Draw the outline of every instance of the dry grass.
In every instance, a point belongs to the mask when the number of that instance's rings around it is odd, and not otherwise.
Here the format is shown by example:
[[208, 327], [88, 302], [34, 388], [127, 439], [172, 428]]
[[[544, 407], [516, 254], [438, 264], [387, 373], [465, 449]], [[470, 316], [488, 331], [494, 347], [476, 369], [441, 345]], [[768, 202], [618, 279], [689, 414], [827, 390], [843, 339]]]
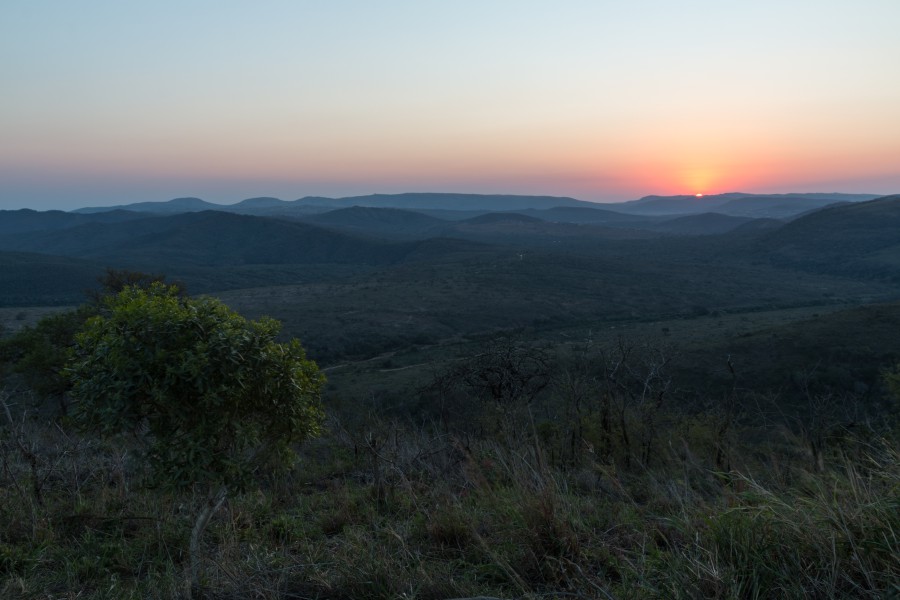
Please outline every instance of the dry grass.
[[[554, 464], [527, 434], [473, 438], [375, 420], [367, 430], [348, 431], [334, 425], [329, 436], [305, 447], [296, 471], [280, 479], [261, 479], [261, 489], [230, 500], [209, 527], [206, 586], [213, 598], [414, 598], [423, 600], [482, 595], [510, 598], [879, 598], [897, 592], [900, 579], [900, 470], [896, 445], [882, 439], [856, 440], [851, 451], [831, 453], [825, 473], [807, 470], [802, 462], [792, 464], [789, 485], [767, 474], [764, 463], [728, 474], [714, 473], [693, 455], [682, 451], [665, 456], [654, 470], [596, 463], [589, 455], [576, 467]], [[0, 485], [0, 598], [175, 598], [185, 590], [186, 548], [193, 500], [143, 488], [121, 448], [77, 438], [56, 425], [25, 420], [3, 427]], [[38, 458], [34, 467], [16, 443], [17, 435]]]

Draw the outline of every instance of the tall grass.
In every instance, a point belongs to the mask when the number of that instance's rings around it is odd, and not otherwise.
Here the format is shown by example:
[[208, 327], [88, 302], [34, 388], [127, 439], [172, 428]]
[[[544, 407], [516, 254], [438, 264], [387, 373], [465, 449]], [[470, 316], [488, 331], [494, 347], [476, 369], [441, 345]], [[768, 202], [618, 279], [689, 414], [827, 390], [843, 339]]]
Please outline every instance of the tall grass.
[[[857, 436], [829, 454], [821, 473], [795, 439], [754, 440], [755, 453], [736, 446], [733, 471], [717, 471], [703, 421], [677, 422], [662, 436], [651, 466], [601, 459], [585, 444], [576, 460], [559, 454], [510, 410], [502, 427], [482, 436], [409, 423], [369, 421], [365, 429], [346, 430], [334, 422], [329, 435], [304, 447], [295, 471], [276, 479], [261, 476], [261, 490], [231, 499], [210, 526], [207, 586], [213, 598], [401, 598], [426, 600], [483, 595], [506, 598], [880, 598], [900, 593], [900, 459], [896, 439]], [[52, 422], [25, 420], [3, 426], [0, 442], [0, 598], [172, 598], [184, 593], [192, 499], [142, 487], [139, 466], [130, 464], [121, 447], [80, 439]], [[31, 461], [19, 445], [22, 440], [37, 462]]]

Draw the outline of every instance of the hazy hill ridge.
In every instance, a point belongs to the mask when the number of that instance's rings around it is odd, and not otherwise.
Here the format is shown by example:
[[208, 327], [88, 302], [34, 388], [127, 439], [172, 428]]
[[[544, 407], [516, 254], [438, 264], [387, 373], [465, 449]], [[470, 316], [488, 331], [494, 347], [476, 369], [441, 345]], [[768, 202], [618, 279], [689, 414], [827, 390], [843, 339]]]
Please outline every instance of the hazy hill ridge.
[[333, 203], [339, 206], [362, 206], [416, 209], [487, 210], [494, 211], [513, 210], [533, 208], [550, 208], [560, 206], [580, 206], [592, 208], [598, 204], [567, 197], [515, 195], [460, 194], [448, 193], [403, 193], [401, 194], [377, 194], [336, 199]]
[[58, 230], [90, 223], [115, 223], [145, 218], [149, 215], [143, 213], [116, 209], [106, 212], [81, 214], [55, 210], [51, 211], [37, 211], [30, 209], [20, 209], [18, 210], [0, 210], [0, 235], [14, 233], [23, 233], [33, 231]]
[[608, 209], [630, 214], [651, 215], [662, 215], [691, 214], [715, 212], [732, 216], [742, 216], [772, 218], [782, 218], [817, 209], [839, 202], [857, 202], [875, 199], [878, 195], [866, 194], [817, 193], [789, 194], [771, 194], [763, 195], [740, 193], [727, 193], [718, 195], [690, 196], [686, 195], [672, 196], [648, 196], [634, 201], [605, 205]]
[[754, 221], [752, 217], [733, 216], [716, 212], [707, 212], [694, 215], [681, 216], [658, 223], [652, 226], [653, 230], [682, 235], [705, 235], [726, 233]]
[[213, 204], [197, 198], [179, 198], [164, 202], [147, 202], [107, 207], [88, 207], [77, 209], [74, 213], [96, 213], [119, 209], [158, 213], [195, 212], [206, 210], [216, 210], [230, 212], [241, 212], [272, 209], [289, 210], [296, 207], [345, 208], [354, 206], [415, 209], [486, 210], [510, 210], [534, 208], [548, 208], [560, 206], [574, 206], [593, 207], [597, 204], [566, 197], [513, 195], [460, 194], [449, 193], [404, 193], [400, 194], [377, 194], [339, 198], [307, 197], [292, 201], [285, 201], [274, 198], [253, 198], [229, 205]]
[[[638, 200], [616, 203], [594, 203], [567, 197], [488, 194], [426, 193], [402, 193], [398, 194], [377, 194], [336, 198], [310, 196], [291, 201], [268, 197], [250, 198], [231, 205], [214, 204], [197, 198], [179, 198], [164, 202], [145, 202], [107, 207], [88, 207], [77, 209], [73, 213], [92, 214], [120, 210], [161, 214], [169, 214], [210, 210], [267, 216], [302, 216], [355, 206], [430, 211], [542, 211], [557, 210], [559, 219], [570, 222], [597, 222], [611, 225], [618, 220], [613, 214], [626, 215], [632, 218], [670, 216], [715, 212], [727, 215], [760, 218], [786, 218], [839, 202], [856, 202], [874, 199], [878, 195], [827, 193], [784, 194], [761, 195], [741, 193], [731, 193], [703, 196], [647, 196]], [[575, 209], [604, 211], [593, 217], [586, 213], [577, 216]]]
[[321, 213], [302, 217], [305, 222], [325, 227], [391, 238], [424, 238], [438, 236], [449, 223], [448, 221], [410, 210], [394, 208], [384, 208], [354, 206], [347, 208], [342, 208]]
[[380, 263], [394, 261], [408, 249], [382, 241], [361, 238], [303, 223], [213, 211], [147, 218], [114, 224], [93, 223], [56, 231], [0, 236], [0, 249], [50, 254], [112, 261], [117, 264], [127, 260], [143, 265], [155, 261], [164, 264], [224, 265], [229, 264]]
[[663, 217], [648, 215], [633, 215], [607, 209], [604, 204], [597, 204], [592, 207], [569, 207], [561, 206], [545, 209], [525, 209], [517, 210], [518, 213], [539, 218], [546, 221], [582, 224], [594, 224], [615, 227], [639, 227], [656, 223], [668, 217]]
[[[360, 196], [337, 199], [310, 197], [291, 202], [269, 197], [251, 198], [230, 206], [212, 204], [196, 198], [181, 198], [161, 203], [130, 204], [127, 211], [116, 207], [84, 209], [80, 212], [0, 211], [0, 249], [92, 258], [109, 257], [145, 257], [152, 251], [181, 262], [188, 256], [208, 261], [232, 260], [244, 264], [254, 260], [286, 262], [289, 258], [276, 251], [262, 248], [299, 247], [294, 239], [304, 226], [308, 241], [300, 251], [301, 261], [352, 262], [368, 254], [349, 249], [367, 244], [450, 237], [490, 243], [544, 244], [580, 240], [646, 239], [647, 233], [684, 236], [724, 234], [739, 228], [743, 235], [774, 230], [788, 219], [800, 224], [791, 227], [766, 251], [786, 261], [793, 256], [792, 238], [817, 211], [830, 216], [835, 209], [859, 207], [865, 195], [831, 194], [788, 194], [761, 196], [734, 193], [715, 196], [650, 196], [634, 202], [602, 205], [560, 197], [460, 194], [408, 194]], [[195, 219], [196, 233], [185, 229], [176, 236], [173, 223], [191, 221], [190, 214], [206, 215]], [[259, 221], [239, 221], [238, 216], [264, 218], [265, 226]], [[252, 239], [252, 231], [269, 230], [261, 239]], [[637, 213], [616, 212], [610, 208], [644, 211]], [[870, 225], [882, 232], [885, 221]], [[381, 257], [384, 249], [368, 249]], [[862, 246], [856, 245], [846, 251], [857, 252]], [[839, 246], [843, 234], [835, 230]], [[166, 247], [158, 239], [172, 239]], [[774, 212], [778, 217], [759, 217]], [[864, 237], [867, 224], [860, 228]]]
[[[642, 229], [596, 223], [566, 223], [558, 216], [574, 212], [579, 220], [591, 209], [610, 219], [609, 210], [581, 208], [493, 212], [455, 221], [437, 219], [405, 208], [353, 207], [308, 216], [308, 221], [207, 211], [169, 215], [149, 214], [119, 222], [88, 222], [61, 229], [0, 234], [0, 251], [42, 253], [16, 259], [7, 254], [8, 270], [16, 269], [20, 290], [4, 289], [8, 302], [21, 302], [28, 294], [30, 282], [47, 288], [39, 295], [51, 304], [69, 300], [90, 284], [104, 266], [162, 272], [185, 281], [192, 290], [212, 291], [274, 285], [292, 285], [348, 279], [344, 304], [355, 308], [362, 292], [373, 294], [360, 314], [369, 314], [374, 308], [408, 304], [404, 309], [391, 309], [388, 319], [405, 318], [423, 309], [422, 294], [440, 291], [434, 298], [447, 298], [450, 313], [470, 304], [488, 288], [495, 290], [477, 310], [498, 309], [492, 314], [506, 326], [523, 326], [549, 318], [565, 321], [612, 310], [618, 319], [645, 312], [681, 314], [695, 306], [716, 307], [819, 301], [834, 289], [869, 289], [882, 294], [900, 273], [900, 200], [900, 196], [829, 207], [790, 222], [706, 214], [670, 218], [636, 217]], [[514, 307], [509, 305], [512, 288], [524, 298]], [[69, 215], [78, 218], [105, 218], [114, 213]], [[715, 233], [727, 230], [711, 238], [698, 238], [697, 233]], [[54, 275], [71, 268], [71, 278]], [[547, 293], [551, 300], [529, 303]], [[409, 320], [410, 336], [419, 320]], [[326, 295], [331, 298], [338, 288], [330, 287]], [[267, 198], [251, 204], [271, 204]]]
[[139, 212], [162, 213], [174, 213], [197, 212], [207, 210], [221, 210], [223, 205], [214, 204], [195, 197], [186, 197], [182, 198], [177, 198], [163, 202], [143, 202], [107, 207], [86, 207], [74, 210], [73, 213], [82, 213], [86, 214], [107, 212], [113, 210], [125, 210]]

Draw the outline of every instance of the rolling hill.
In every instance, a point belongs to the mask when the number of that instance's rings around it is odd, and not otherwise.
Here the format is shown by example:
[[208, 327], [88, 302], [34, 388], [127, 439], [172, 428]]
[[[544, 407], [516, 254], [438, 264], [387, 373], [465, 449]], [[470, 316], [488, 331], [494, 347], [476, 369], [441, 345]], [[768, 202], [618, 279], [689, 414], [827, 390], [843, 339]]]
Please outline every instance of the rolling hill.
[[237, 211], [247, 209], [251, 210], [256, 209], [263, 209], [282, 208], [292, 203], [273, 197], [256, 197], [254, 198], [249, 198], [232, 205], [227, 205], [227, 208]]
[[[197, 198], [178, 198], [165, 202], [145, 202], [107, 207], [85, 207], [72, 212], [88, 214], [120, 210], [158, 214], [171, 214], [212, 210], [262, 216], [303, 216], [352, 206], [431, 211], [553, 211], [547, 214], [548, 220], [582, 223], [619, 224], [626, 220], [623, 214], [631, 218], [716, 212], [732, 216], [785, 218], [840, 202], [855, 202], [875, 199], [877, 195], [826, 193], [783, 194], [762, 194], [730, 193], [698, 197], [690, 195], [670, 196], [648, 196], [630, 202], [608, 203], [587, 202], [569, 197], [490, 194], [431, 193], [401, 193], [397, 194], [375, 194], [338, 198], [310, 196], [291, 201], [268, 197], [250, 198], [231, 205], [214, 204]], [[591, 215], [590, 210], [599, 211]]]
[[772, 231], [781, 227], [785, 224], [785, 221], [771, 218], [757, 218], [746, 222], [732, 230], [733, 233], [740, 234], [754, 234], [767, 231]]
[[[387, 239], [426, 239], [432, 237], [451, 237], [493, 243], [521, 243], [525, 241], [544, 243], [550, 238], [644, 239], [654, 235], [638, 231], [637, 224], [655, 224], [659, 219], [620, 215], [603, 210], [578, 207], [563, 207], [546, 210], [527, 209], [522, 211], [490, 212], [452, 221], [429, 216], [412, 210], [370, 207], [352, 207], [304, 217], [301, 221], [342, 231], [381, 237]], [[596, 212], [598, 221], [591, 223], [576, 223], [551, 218], [570, 211], [576, 212], [576, 217], [586, 213]], [[618, 227], [606, 226], [604, 222], [614, 222]], [[627, 228], [628, 222], [637, 225], [632, 229]]]
[[607, 205], [608, 209], [629, 214], [650, 215], [669, 215], [714, 212], [734, 216], [781, 218], [824, 207], [837, 202], [856, 202], [874, 199], [878, 195], [864, 194], [814, 193], [794, 194], [776, 194], [764, 195], [740, 193], [726, 193], [699, 197], [691, 195], [665, 196], [647, 196], [638, 200]]
[[900, 194], [859, 203], [843, 204], [817, 211], [795, 220], [760, 238], [757, 249], [767, 252], [776, 263], [824, 272], [885, 277], [900, 281]]
[[447, 221], [409, 210], [389, 208], [353, 206], [349, 208], [339, 209], [319, 214], [306, 216], [301, 220], [315, 225], [364, 234], [394, 239], [419, 239], [439, 235], [442, 229], [449, 224]]
[[162, 202], [144, 202], [106, 207], [85, 207], [71, 211], [75, 213], [87, 214], [108, 212], [112, 210], [122, 210], [163, 214], [172, 214], [190, 212], [197, 212], [209, 210], [221, 210], [223, 205], [214, 204], [195, 197], [184, 197]]
[[411, 248], [401, 245], [360, 238], [303, 223], [210, 211], [136, 220], [115, 224], [92, 223], [55, 232], [0, 236], [0, 249], [33, 252], [99, 260], [114, 264], [181, 266], [214, 266], [248, 264], [291, 264], [336, 263], [381, 264], [398, 260]]
[[711, 212], [685, 216], [667, 220], [651, 225], [652, 230], [681, 235], [710, 235], [727, 233], [750, 223], [754, 219], [747, 217], [740, 217]]
[[339, 206], [362, 206], [416, 209], [480, 210], [503, 211], [536, 208], [550, 208], [559, 206], [592, 207], [596, 204], [567, 197], [514, 195], [463, 194], [447, 193], [403, 193], [401, 194], [376, 194], [336, 199], [333, 204]]
[[[456, 221], [442, 220], [412, 210], [355, 206], [307, 216], [305, 221], [261, 217], [214, 211], [138, 217], [133, 213], [40, 213], [16, 211], [0, 214], [27, 222], [45, 220], [42, 231], [21, 232], [21, 224], [7, 227], [19, 233], [0, 233], [0, 250], [62, 256], [86, 261], [73, 266], [74, 271], [110, 266], [160, 272], [186, 280], [193, 291], [314, 282], [368, 274], [375, 270], [389, 271], [410, 264], [451, 265], [454, 272], [464, 268], [454, 262], [478, 256], [483, 262], [510, 252], [521, 261], [521, 251], [550, 253], [540, 269], [577, 255], [588, 261], [619, 261], [628, 272], [674, 273], [686, 282], [701, 281], [711, 290], [710, 299], [725, 295], [726, 300], [697, 300], [697, 304], [730, 304], [748, 293], [736, 282], [727, 285], [704, 277], [712, 265], [726, 273], [743, 268], [744, 281], [767, 282], [763, 285], [783, 285], [789, 279], [811, 273], [851, 279], [865, 287], [873, 277], [895, 282], [900, 274], [900, 196], [838, 205], [807, 214], [786, 225], [779, 221], [713, 214], [698, 214], [671, 219], [617, 214], [600, 208], [566, 207], [487, 213]], [[802, 284], [803, 292], [772, 296], [773, 302], [790, 303], [792, 298], [815, 301], [809, 290], [833, 285], [809, 281]], [[559, 217], [586, 220], [598, 216], [618, 223], [573, 223], [554, 218]], [[277, 199], [263, 198], [248, 202], [250, 208], [278, 206]], [[54, 278], [56, 271], [37, 266], [43, 278]], [[642, 229], [625, 227], [629, 219], [643, 223]], [[698, 237], [699, 233], [724, 233], [713, 238]]]
[[579, 224], [594, 224], [617, 227], [641, 228], [659, 222], [661, 217], [638, 215], [632, 215], [600, 208], [601, 204], [594, 207], [575, 207], [561, 206], [544, 209], [523, 209], [516, 212], [548, 221]]
[[93, 262], [79, 259], [30, 253], [0, 251], [0, 305], [13, 306], [37, 305], [42, 306], [76, 304], [84, 301], [84, 291], [96, 286], [97, 279], [103, 272], [102, 266]]
[[29, 209], [21, 209], [19, 210], [0, 210], [0, 235], [41, 231], [59, 230], [89, 223], [116, 223], [138, 219], [145, 218], [146, 214], [131, 211], [117, 210], [106, 212], [85, 214], [65, 212], [57, 210], [49, 211], [37, 211]]
[[267, 215], [276, 214], [307, 214], [327, 209], [349, 208], [353, 206], [410, 209], [463, 210], [492, 211], [502, 210], [543, 209], [561, 206], [591, 208], [597, 204], [566, 197], [514, 195], [461, 194], [450, 193], [403, 193], [399, 194], [376, 194], [340, 198], [306, 197], [291, 202], [269, 197], [252, 198], [230, 205], [215, 204], [196, 198], [179, 198], [164, 202], [146, 202], [106, 207], [87, 207], [78, 209], [72, 212], [84, 214], [122, 210], [166, 214], [212, 210], [249, 214]]
[[736, 216], [743, 216], [755, 218], [786, 218], [821, 209], [835, 204], [866, 201], [874, 198], [868, 196], [862, 197], [851, 196], [852, 199], [834, 199], [828, 196], [819, 197], [764, 196], [762, 197], [754, 197], [736, 198], [718, 206], [716, 210], [724, 214]]
[[516, 212], [494, 212], [456, 222], [444, 229], [445, 235], [486, 242], [525, 245], [570, 244], [582, 244], [596, 241], [648, 239], [658, 237], [659, 233], [638, 229], [629, 229], [622, 227], [610, 227], [593, 224], [579, 224], [549, 221]]
[[854, 390], [861, 395], [872, 392], [870, 388], [881, 380], [884, 369], [895, 366], [900, 358], [900, 339], [895, 333], [900, 327], [900, 304], [895, 302], [856, 307], [822, 315], [816, 314], [802, 321], [768, 327], [723, 339], [699, 341], [685, 350], [680, 362], [684, 385], [701, 385], [698, 389], [704, 391], [713, 383], [727, 393], [732, 381], [722, 357], [730, 357], [739, 378], [739, 386], [751, 385], [780, 391], [782, 401], [790, 397], [805, 399], [800, 376], [807, 377], [815, 392], [826, 388]]

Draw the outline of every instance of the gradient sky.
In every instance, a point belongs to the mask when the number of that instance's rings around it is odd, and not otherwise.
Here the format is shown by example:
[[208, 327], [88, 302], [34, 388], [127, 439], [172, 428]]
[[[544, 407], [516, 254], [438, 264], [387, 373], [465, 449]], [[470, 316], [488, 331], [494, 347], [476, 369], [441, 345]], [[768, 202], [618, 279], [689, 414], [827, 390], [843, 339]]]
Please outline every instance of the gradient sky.
[[825, 0], [435, 1], [347, 0], [232, 2], [220, 0], [156, 2], [7, 0], [0, 9], [0, 208], [70, 208], [194, 196], [225, 204], [264, 194], [292, 200], [303, 196], [432, 191], [569, 195], [595, 201], [629, 200], [648, 194], [827, 191], [897, 193], [900, 183], [900, 0]]

